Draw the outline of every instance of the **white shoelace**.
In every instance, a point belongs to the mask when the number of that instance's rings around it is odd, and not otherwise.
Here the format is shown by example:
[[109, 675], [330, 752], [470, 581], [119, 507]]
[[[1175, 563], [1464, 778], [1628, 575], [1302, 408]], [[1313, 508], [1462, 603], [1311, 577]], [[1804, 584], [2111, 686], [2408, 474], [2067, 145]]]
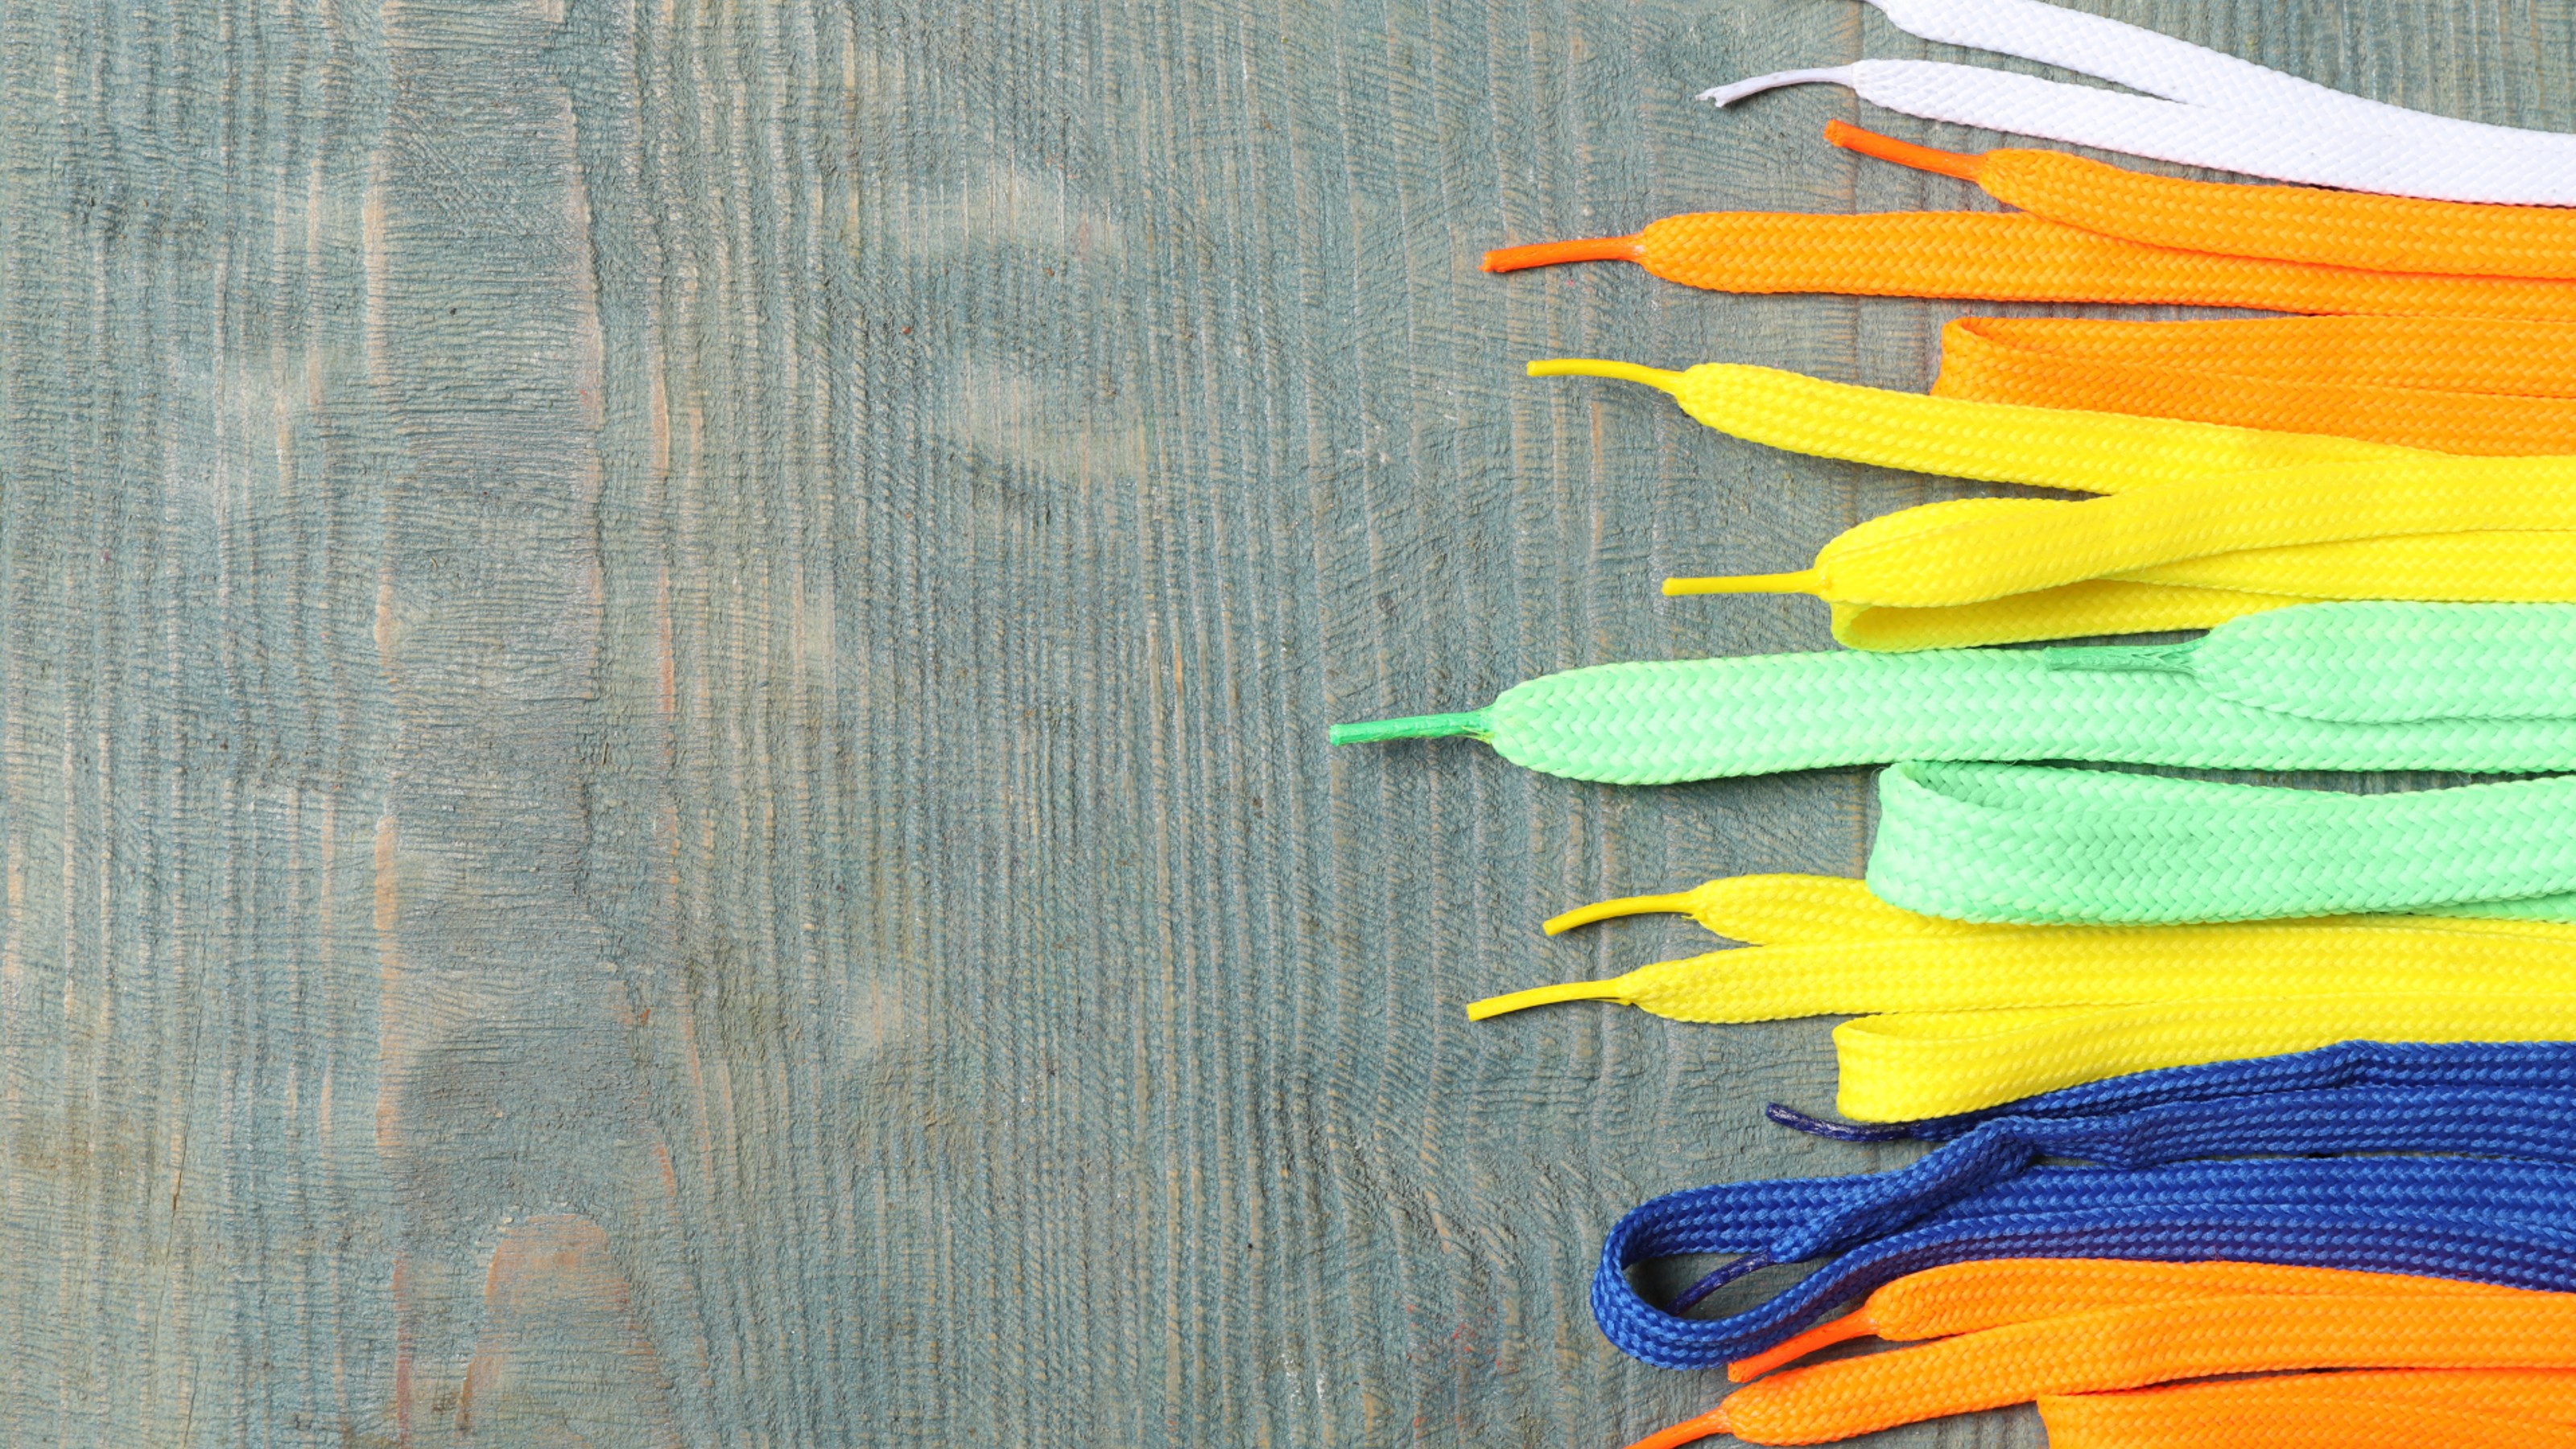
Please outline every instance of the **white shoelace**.
[[1874, 104], [1905, 114], [2294, 182], [2444, 200], [2557, 205], [2576, 204], [2576, 135], [2508, 128], [2432, 115], [2358, 97], [2138, 27], [2029, 0], [1868, 0], [1910, 35], [2059, 65], [2147, 93], [2132, 95], [1976, 67], [1924, 61], [1866, 60], [1844, 67], [1778, 72], [1711, 89], [1701, 96], [1722, 106], [1764, 90], [1806, 83], [1840, 83]]

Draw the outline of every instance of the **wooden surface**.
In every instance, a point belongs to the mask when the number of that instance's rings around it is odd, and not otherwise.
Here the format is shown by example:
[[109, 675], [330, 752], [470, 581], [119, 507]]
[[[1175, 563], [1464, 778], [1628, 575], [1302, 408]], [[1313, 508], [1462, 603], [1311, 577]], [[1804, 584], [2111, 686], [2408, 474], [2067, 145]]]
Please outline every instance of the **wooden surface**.
[[[1762, 1101], [1830, 1102], [1825, 1024], [1713, 1029], [1575, 1007], [1470, 1028], [1466, 999], [1699, 949], [1695, 927], [1651, 920], [1546, 943], [1534, 923], [1565, 904], [1747, 869], [1858, 870], [1868, 818], [1859, 772], [1627, 793], [1523, 775], [1467, 741], [1326, 753], [1330, 720], [1475, 705], [1524, 676], [1603, 660], [1823, 645], [1811, 602], [1657, 599], [1658, 575], [1792, 566], [1839, 527], [1947, 486], [1775, 454], [1704, 432], [1644, 389], [1517, 376], [1532, 355], [1751, 360], [1903, 388], [1928, 380], [1941, 304], [1703, 296], [1615, 266], [1481, 277], [1486, 245], [1625, 229], [1676, 209], [1966, 206], [1967, 188], [1827, 152], [1816, 131], [1849, 97], [1805, 88], [1714, 115], [1691, 92], [1760, 69], [1928, 53], [1846, 0], [14, 0], [0, 17], [0, 1285], [0, 1441], [15, 1445], [1611, 1445], [1709, 1402], [1716, 1381], [1633, 1366], [1598, 1337], [1584, 1295], [1603, 1228], [1646, 1195], [1717, 1178], [1862, 1170], [1896, 1158], [1768, 1128]], [[2094, 0], [2098, 8], [2384, 98], [2493, 120], [2576, 128], [2570, 0]], [[1887, 1436], [1889, 1444], [2030, 1445], [2036, 1423], [2010, 1414]], [[1978, 139], [1869, 112], [1898, 135]]]

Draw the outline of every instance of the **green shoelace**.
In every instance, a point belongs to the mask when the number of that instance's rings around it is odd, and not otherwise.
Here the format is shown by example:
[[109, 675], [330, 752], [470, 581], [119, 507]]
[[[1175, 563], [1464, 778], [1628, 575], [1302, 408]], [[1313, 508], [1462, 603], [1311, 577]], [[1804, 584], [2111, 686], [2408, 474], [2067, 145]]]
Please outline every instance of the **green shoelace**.
[[1643, 784], [1910, 760], [2077, 760], [2207, 768], [2536, 772], [2576, 768], [2576, 606], [2507, 604], [2323, 603], [2247, 615], [2184, 645], [2074, 648], [1936, 650], [1902, 654], [1831, 652], [1606, 665], [1554, 674], [1513, 687], [1481, 711], [1339, 725], [1332, 744], [1465, 735], [1485, 740], [1508, 761], [1549, 774], [1608, 783]]
[[2111, 771], [1977, 763], [1905, 762], [1880, 775], [1881, 816], [1866, 878], [1870, 891], [1889, 904], [1931, 915], [1981, 922], [2147, 924], [2385, 913], [2464, 914], [2576, 923], [2576, 775], [2374, 796], [2247, 785]]

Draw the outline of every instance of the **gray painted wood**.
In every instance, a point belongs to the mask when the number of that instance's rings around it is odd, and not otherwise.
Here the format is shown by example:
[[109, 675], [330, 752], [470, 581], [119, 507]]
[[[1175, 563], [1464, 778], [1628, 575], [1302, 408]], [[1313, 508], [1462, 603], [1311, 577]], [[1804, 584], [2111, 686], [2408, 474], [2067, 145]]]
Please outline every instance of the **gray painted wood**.
[[[1769, 1130], [1759, 1103], [1830, 1101], [1825, 1025], [1701, 1029], [1581, 1007], [1469, 1028], [1466, 999], [1699, 948], [1691, 927], [1648, 921], [1546, 943], [1534, 922], [1570, 902], [1750, 869], [1857, 870], [1868, 821], [1858, 773], [1627, 793], [1523, 776], [1465, 742], [1326, 754], [1332, 719], [1473, 705], [1523, 676], [1606, 659], [1821, 646], [1820, 610], [1797, 600], [1661, 601], [1659, 574], [1787, 566], [1843, 525], [1947, 486], [1773, 454], [1704, 433], [1644, 390], [1517, 377], [1532, 355], [1754, 360], [1899, 387], [1927, 381], [1940, 304], [1706, 297], [1615, 267], [1484, 278], [1486, 245], [1613, 230], [1689, 207], [1964, 206], [1964, 188], [1829, 153], [1815, 132], [1848, 98], [1804, 89], [1714, 116], [1687, 95], [1743, 72], [1925, 50], [1843, 0], [989, 0], [944, 7], [899, 0], [21, 0], [0, 19], [0, 1210], [0, 1440], [15, 1444], [1611, 1444], [1706, 1404], [1714, 1382], [1629, 1365], [1591, 1327], [1584, 1292], [1602, 1228], [1645, 1195], [1714, 1178], [1862, 1170], [1895, 1158]], [[2379, 96], [2498, 121], [2576, 128], [2576, 12], [2565, 2], [2098, 0], [2105, 10]], [[2013, 1414], [1888, 1436], [1887, 1443], [2032, 1444], [2036, 1427]]]

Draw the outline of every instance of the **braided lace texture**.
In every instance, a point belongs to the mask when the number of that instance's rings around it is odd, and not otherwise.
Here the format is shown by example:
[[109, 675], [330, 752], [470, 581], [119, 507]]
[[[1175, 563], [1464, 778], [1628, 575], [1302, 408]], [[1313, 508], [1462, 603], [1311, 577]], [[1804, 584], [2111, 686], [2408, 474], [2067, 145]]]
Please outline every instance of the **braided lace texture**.
[[2050, 221], [2153, 246], [2224, 256], [2253, 257], [2384, 272], [2534, 278], [2576, 278], [2576, 216], [2554, 208], [2468, 204], [2296, 187], [2195, 181], [2143, 173], [2060, 152], [2008, 148], [1972, 156], [1914, 145], [1835, 121], [1826, 126], [1827, 141], [1872, 157], [1973, 182], [1995, 199]]
[[2410, 1370], [2280, 1376], [2119, 1392], [2040, 1396], [2036, 1401], [2052, 1449], [2206, 1449], [2213, 1445], [2260, 1444], [2266, 1449], [2521, 1449], [2576, 1449], [2576, 1372], [2565, 1370]]
[[[2178, 649], [1940, 650], [1901, 654], [1834, 652], [1593, 666], [1515, 685], [1481, 713], [1336, 727], [1336, 743], [1472, 732], [1513, 763], [1559, 776], [1621, 784], [1647, 784], [1892, 761], [2073, 759], [2213, 768], [2534, 771], [2576, 768], [2576, 691], [2565, 643], [2576, 610], [2356, 603], [2257, 613], [2222, 626], [2209, 643]], [[2499, 696], [2480, 692], [2517, 669], [2531, 676]], [[2415, 713], [2389, 718], [2388, 691]], [[2354, 655], [2342, 664], [2290, 655]]]
[[2465, 1369], [2576, 1369], [2576, 1295], [2554, 1293], [2471, 1299], [2384, 1290], [2346, 1295], [2236, 1295], [2051, 1315], [1891, 1352], [1789, 1370], [1741, 1389], [1723, 1405], [1725, 1429], [1746, 1442], [1778, 1445], [1826, 1442], [1938, 1417], [2029, 1402], [2038, 1397], [2120, 1390], [2212, 1375], [2349, 1367]]
[[[1991, 1118], [1907, 1168], [1877, 1174], [1725, 1184], [1664, 1195], [1628, 1213], [1607, 1237], [1592, 1296], [1597, 1321], [1616, 1347], [1657, 1366], [1699, 1369], [1775, 1349], [1842, 1304], [1907, 1274], [1953, 1262], [2032, 1256], [2194, 1262], [2216, 1259], [2401, 1273], [2555, 1291], [2576, 1285], [2576, 1151], [2557, 1126], [2576, 1103], [2563, 1052], [2554, 1084], [2512, 1089], [2473, 1085], [2326, 1088], [2180, 1100], [2079, 1118], [2015, 1114]], [[1756, 1267], [1827, 1259], [1811, 1276], [1757, 1304], [1719, 1319], [1679, 1316], [1709, 1290]], [[1742, 1255], [1668, 1310], [1643, 1299], [1627, 1273], [1653, 1259], [1706, 1254]], [[2037, 1166], [2046, 1157], [2079, 1159], [2095, 1167]], [[2255, 1153], [2285, 1155], [2259, 1160], [2193, 1161]], [[2442, 1154], [2438, 1156], [2291, 1156], [2329, 1154]]]
[[2088, 614], [2065, 606], [2068, 597], [2118, 585], [2282, 596], [2283, 601], [2354, 599], [2552, 602], [2576, 601], [2576, 459], [2414, 456], [2387, 462], [2318, 465], [2228, 474], [2074, 503], [2029, 499], [1966, 499], [1920, 506], [1867, 521], [1826, 544], [1808, 570], [1782, 574], [1667, 580], [1666, 593], [1800, 592], [1835, 605], [1837, 630], [1854, 642], [1879, 642], [1860, 626], [1870, 609], [1939, 610], [1975, 606], [1949, 624], [1930, 612], [1898, 618], [1918, 635], [2012, 639], [2067, 637], [2046, 632]]
[[[2276, 1443], [2264, 1420], [2325, 1410], [2341, 1423], [2366, 1407], [2438, 1413], [2443, 1424], [2467, 1418], [2483, 1433], [2576, 1417], [2576, 1374], [2563, 1369], [2414, 1367], [2326, 1375], [2296, 1374], [2195, 1386], [2173, 1392], [2088, 1388], [2083, 1397], [2052, 1395], [2029, 1377], [2032, 1369], [2064, 1374], [2087, 1329], [2108, 1312], [2233, 1302], [2235, 1320], [2212, 1339], [2239, 1341], [2280, 1324], [2267, 1321], [2290, 1300], [2431, 1299], [2504, 1304], [2561, 1296], [2422, 1277], [2241, 1263], [2155, 1263], [2076, 1259], [1998, 1259], [1955, 1264], [1910, 1275], [1876, 1290], [1858, 1310], [1728, 1368], [1737, 1383], [1753, 1380], [1818, 1349], [1862, 1337], [1915, 1342], [2048, 1322], [2079, 1331], [2021, 1339], [2018, 1352], [1980, 1353], [1992, 1373], [1978, 1388], [2041, 1393], [2042, 1405], [2118, 1404], [2098, 1420], [2069, 1415], [2065, 1430], [2110, 1444], [2161, 1422], [2160, 1410], [2190, 1424], [2232, 1423], [2247, 1435], [2182, 1443]], [[1838, 1437], [1839, 1424], [1815, 1416], [1837, 1400], [1863, 1414], [1916, 1418], [1947, 1410], [1937, 1395], [1960, 1387], [1955, 1356], [1943, 1372], [1937, 1355], [1872, 1366], [1878, 1391], [1857, 1405], [1830, 1374], [1798, 1374], [1642, 1441], [1634, 1449], [1667, 1449], [1713, 1433], [1779, 1434], [1791, 1413], [1806, 1418], [1813, 1438]], [[2368, 1350], [2379, 1363], [2442, 1356], [2434, 1343], [2399, 1332]], [[2341, 1441], [2297, 1441], [2345, 1444], [2379, 1442], [2368, 1434]], [[2060, 1446], [2059, 1419], [2051, 1419], [2052, 1446]], [[2515, 1444], [2515, 1439], [2479, 1437], [2469, 1442]], [[2011, 1341], [2006, 1337], [1985, 1339], [1980, 1350]], [[2278, 1351], [2277, 1338], [2257, 1351]]]
[[2124, 414], [2351, 438], [2459, 454], [2508, 456], [2576, 452], [2576, 328], [2566, 324], [2489, 322], [2468, 328], [2439, 318], [2314, 317], [2171, 323], [2065, 319], [1965, 318], [1944, 327], [1942, 366], [1931, 391], [1938, 398]]
[[[1976, 925], [1892, 910], [1853, 880], [1760, 876], [1713, 881], [1685, 895], [1606, 903], [1551, 921], [1550, 928], [1648, 908], [1691, 911], [1714, 930], [1755, 944], [1647, 966], [1612, 979], [1538, 988], [1470, 1004], [1471, 1020], [1559, 1002], [1611, 1000], [1688, 1022], [1731, 1023], [1832, 1014], [1875, 1013], [1836, 1028], [1842, 1114], [1869, 1122], [1942, 1118], [2124, 1073], [2317, 1047], [2358, 1036], [2406, 1039], [2576, 1037], [2576, 927], [2529, 921], [2388, 917], [2127, 928]], [[1845, 908], [1805, 929], [1774, 927], [1782, 901], [1834, 901]]]
[[2242, 920], [2378, 912], [2457, 912], [2576, 922], [2576, 775], [2374, 796], [2278, 788], [2108, 771], [1976, 763], [1904, 762], [1880, 774], [1881, 817], [1866, 879], [1874, 894], [1903, 908], [1970, 921], [2136, 923]]
[[[2552, 279], [2447, 276], [2373, 271], [2157, 248], [2023, 214], [1954, 211], [1857, 214], [1718, 212], [1683, 214], [1655, 221], [1638, 234], [1630, 257], [1659, 278], [1704, 289], [1741, 293], [1813, 293], [1996, 300], [2228, 306], [2297, 313], [2441, 316], [2471, 319], [2576, 320], [2576, 283]], [[1507, 250], [1488, 259], [1489, 270], [1519, 267]]]
[[[1619, 362], [1569, 358], [1530, 364], [1535, 376], [1602, 376], [1659, 387], [1705, 425], [1778, 447], [1915, 471], [2124, 495], [2161, 489], [2166, 497], [2125, 505], [2148, 521], [2081, 513], [2039, 500], [1966, 500], [1903, 511], [1859, 526], [1826, 546], [1812, 571], [1740, 579], [1673, 579], [1664, 588], [1673, 594], [1779, 589], [1820, 593], [1833, 605], [1835, 637], [1856, 648], [1904, 650], [2210, 626], [2244, 614], [2319, 597], [2562, 599], [2576, 595], [2576, 531], [2509, 525], [2548, 521], [2546, 499], [2485, 496], [2510, 473], [2545, 493], [2566, 460], [2457, 460], [2361, 440], [1938, 398], [1833, 384], [1764, 368], [1709, 363], [1676, 373]], [[2108, 577], [2012, 578], [2005, 553], [2042, 563], [2084, 559], [2087, 535], [2129, 550], [2097, 565]], [[2261, 530], [2209, 541], [2195, 503]], [[2199, 334], [2178, 344], [2224, 355], [2231, 344]], [[1918, 549], [1937, 567], [1904, 571]]]
[[1845, 67], [1779, 73], [1712, 89], [1702, 97], [1722, 105], [1779, 85], [1838, 82], [1876, 105], [1911, 115], [2277, 179], [2361, 191], [2467, 202], [2563, 205], [2576, 201], [2576, 137], [2465, 122], [2366, 100], [2137, 27], [2025, 0], [1872, 0], [1900, 28], [1919, 37], [2046, 61], [2148, 93], [2128, 95], [1977, 67], [1932, 62], [1867, 60]]

